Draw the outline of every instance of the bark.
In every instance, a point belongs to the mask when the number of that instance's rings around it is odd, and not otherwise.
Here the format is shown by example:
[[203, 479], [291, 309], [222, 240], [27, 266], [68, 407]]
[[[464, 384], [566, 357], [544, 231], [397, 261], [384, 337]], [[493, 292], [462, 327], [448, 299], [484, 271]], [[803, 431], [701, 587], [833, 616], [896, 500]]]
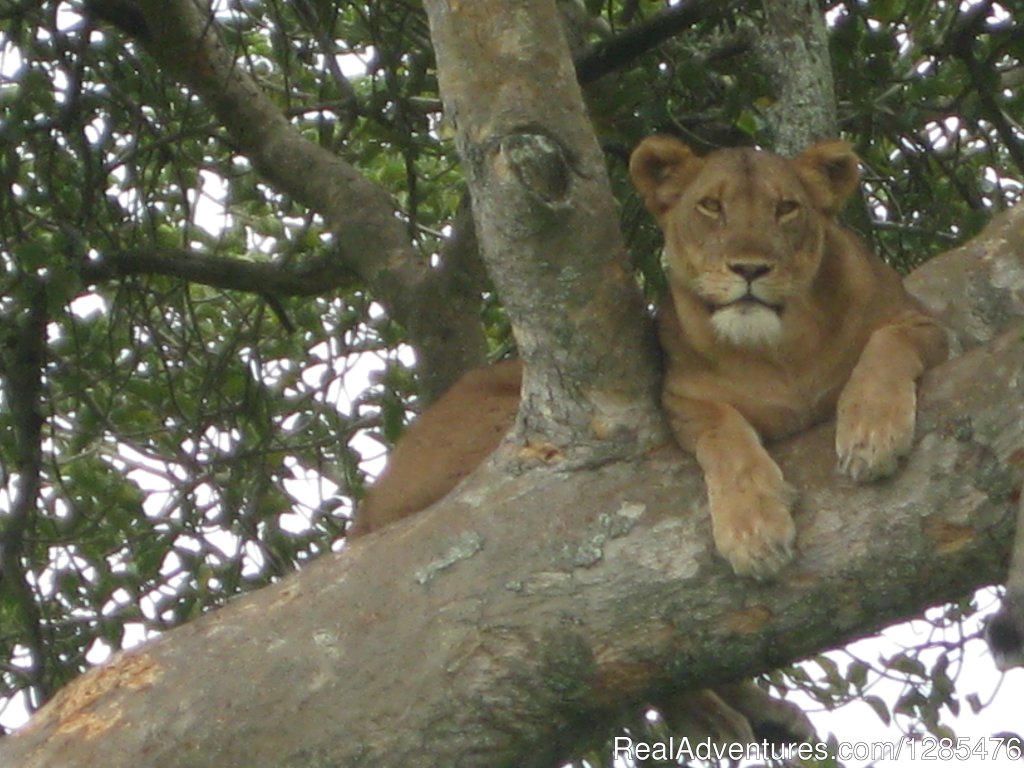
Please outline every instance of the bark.
[[100, 260], [84, 263], [80, 268], [80, 273], [85, 281], [96, 282], [136, 275], [163, 275], [217, 288], [282, 297], [321, 296], [333, 289], [339, 289], [356, 284], [352, 273], [327, 260], [317, 263], [307, 261], [301, 264], [285, 266], [263, 262], [248, 262], [233, 258], [174, 248], [153, 248], [128, 251], [106, 252]]
[[556, 8], [552, 0], [453, 2], [429, 0], [425, 4], [430, 21], [445, 112], [456, 127], [458, 145], [473, 202], [477, 236], [488, 272], [499, 290], [527, 367], [519, 425], [528, 442], [540, 448], [545, 457], [568, 455], [574, 460], [593, 461], [648, 445], [659, 428], [656, 404], [655, 351], [623, 242], [601, 152], [586, 112]]
[[[801, 490], [799, 557], [767, 587], [736, 578], [713, 553], [702, 484], [694, 463], [668, 445], [642, 454], [625, 450], [525, 469], [513, 444], [441, 504], [175, 631], [88, 674], [61, 692], [21, 734], [0, 741], [0, 765], [36, 766], [405, 766], [551, 766], [597, 732], [666, 689], [698, 687], [762, 671], [844, 642], [997, 579], [1005, 563], [1024, 466], [1024, 349], [1018, 329], [999, 334], [1024, 316], [1024, 208], [1001, 218], [975, 243], [927, 265], [912, 286], [954, 326], [962, 356], [932, 373], [924, 384], [919, 445], [903, 472], [880, 486], [856, 487], [833, 473], [832, 427], [816, 429], [773, 450], [789, 480]], [[654, 358], [629, 279], [598, 152], [583, 115], [549, 3], [429, 2], [447, 107], [458, 123], [488, 266], [500, 283], [528, 362], [526, 437], [559, 440], [615, 437], [632, 408], [642, 421], [653, 413]], [[193, 4], [145, 2], [144, 30], [156, 29], [178, 59], [164, 63], [221, 110], [229, 131], [264, 173], [288, 171], [277, 182], [341, 207], [380, 200], [332, 158], [327, 166], [288, 139], [286, 122], [253, 112], [238, 126], [228, 112], [260, 105], [260, 96], [193, 20]], [[367, 265], [396, 277], [407, 268], [397, 236], [378, 230], [385, 265]], [[357, 210], [337, 210], [335, 225], [358, 245], [372, 228]], [[536, 82], [547, 83], [544, 101], [535, 101]], [[311, 167], [329, 179], [300, 179]]]
[[507, 473], [508, 455], [498, 454], [445, 502], [319, 561], [281, 583], [244, 597], [86, 675], [60, 693], [23, 732], [0, 742], [0, 764], [36, 768], [90, 766], [379, 766], [550, 766], [571, 753], [582, 736], [613, 726], [627, 712], [667, 689], [697, 687], [763, 671], [848, 641], [999, 579], [1006, 564], [1024, 469], [1024, 207], [1000, 216], [975, 242], [926, 264], [910, 281], [911, 288], [950, 322], [963, 355], [931, 372], [923, 383], [918, 445], [901, 473], [879, 485], [856, 486], [834, 473], [833, 426], [826, 425], [772, 448], [785, 474], [800, 491], [798, 556], [771, 585], [736, 578], [713, 553], [702, 484], [694, 462], [671, 448], [582, 470], [555, 466]]
[[828, 44], [827, 27], [818, 3], [813, 0], [769, 0], [765, 5], [765, 24], [757, 43], [757, 51], [774, 85], [776, 101], [766, 110], [765, 115], [774, 136], [774, 150], [786, 156], [794, 156], [813, 142], [838, 136], [835, 93]]

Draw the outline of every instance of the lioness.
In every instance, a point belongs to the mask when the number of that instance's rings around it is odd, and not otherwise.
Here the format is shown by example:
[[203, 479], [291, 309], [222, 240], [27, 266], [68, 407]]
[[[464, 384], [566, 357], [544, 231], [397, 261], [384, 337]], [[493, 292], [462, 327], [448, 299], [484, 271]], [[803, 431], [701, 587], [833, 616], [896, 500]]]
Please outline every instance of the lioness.
[[912, 445], [916, 413], [916, 382], [926, 368], [946, 358], [946, 334], [905, 291], [898, 275], [833, 218], [858, 183], [858, 157], [840, 140], [814, 144], [794, 160], [751, 149], [724, 149], [701, 159], [673, 137], [656, 136], [643, 140], [630, 159], [631, 179], [664, 232], [669, 295], [659, 313], [659, 335], [667, 361], [662, 402], [679, 445], [695, 455], [704, 472], [716, 546], [737, 573], [765, 579], [791, 558], [795, 531], [790, 511], [793, 495], [761, 442], [793, 434], [837, 413], [836, 446], [839, 469], [860, 482], [891, 474]]
[[[656, 135], [641, 142], [630, 160], [631, 179], [663, 230], [669, 291], [658, 313], [659, 336], [667, 359], [662, 402], [679, 445], [695, 455], [704, 471], [716, 545], [737, 573], [766, 579], [791, 558], [795, 533], [790, 511], [793, 495], [761, 441], [790, 435], [830, 417], [838, 405], [836, 444], [840, 469], [859, 482], [891, 474], [912, 443], [916, 408], [916, 381], [925, 369], [946, 357], [946, 334], [904, 291], [899, 276], [836, 223], [834, 216], [858, 182], [858, 159], [845, 142], [817, 143], [794, 160], [751, 149], [721, 150], [701, 159], [676, 139]], [[518, 402], [518, 363], [508, 362], [469, 374], [424, 415], [394, 452], [392, 465], [358, 511], [354, 531], [362, 534], [440, 499], [493, 450], [512, 423]]]

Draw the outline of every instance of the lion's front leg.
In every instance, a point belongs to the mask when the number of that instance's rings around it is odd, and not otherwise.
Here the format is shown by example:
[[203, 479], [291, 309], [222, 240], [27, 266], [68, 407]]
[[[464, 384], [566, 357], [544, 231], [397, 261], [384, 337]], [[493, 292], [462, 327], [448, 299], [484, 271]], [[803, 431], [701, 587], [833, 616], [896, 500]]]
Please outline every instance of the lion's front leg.
[[702, 455], [714, 538], [717, 549], [730, 563], [736, 573], [762, 580], [771, 577], [792, 559], [796, 530], [790, 511], [796, 494], [785, 481], [779, 468], [756, 439], [754, 434], [755, 441], [730, 444], [729, 440], [713, 448], [707, 447], [698, 454]]
[[715, 543], [718, 550], [730, 563], [736, 573], [760, 579], [770, 578], [792, 558], [795, 538], [795, 527], [790, 512], [794, 496], [792, 489], [785, 482], [781, 471], [765, 450], [756, 432], [740, 413], [727, 404], [681, 399], [665, 398], [670, 420], [682, 446], [694, 452], [704, 472]]
[[898, 467], [899, 459], [907, 455], [912, 447], [916, 417], [916, 383], [914, 379], [890, 377], [868, 371], [859, 374], [856, 370], [841, 395], [837, 410], [836, 450], [839, 470], [857, 482], [868, 482], [893, 474]]
[[857, 482], [867, 482], [890, 475], [896, 471], [900, 459], [910, 452], [914, 437], [917, 401], [917, 380], [926, 368], [945, 358], [945, 333], [932, 319], [918, 313], [912, 313], [891, 324], [877, 329], [870, 337], [851, 376], [839, 398], [837, 409], [836, 447], [839, 469]]

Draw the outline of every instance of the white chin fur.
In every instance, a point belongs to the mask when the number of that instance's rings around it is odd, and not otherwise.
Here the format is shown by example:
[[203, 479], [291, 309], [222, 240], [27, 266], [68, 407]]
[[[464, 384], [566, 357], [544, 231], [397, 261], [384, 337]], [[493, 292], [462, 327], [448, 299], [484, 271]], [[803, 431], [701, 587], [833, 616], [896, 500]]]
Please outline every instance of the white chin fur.
[[781, 336], [782, 326], [779, 314], [766, 306], [755, 304], [741, 304], [722, 308], [714, 312], [711, 318], [712, 325], [719, 337], [737, 346], [752, 347], [773, 345]]

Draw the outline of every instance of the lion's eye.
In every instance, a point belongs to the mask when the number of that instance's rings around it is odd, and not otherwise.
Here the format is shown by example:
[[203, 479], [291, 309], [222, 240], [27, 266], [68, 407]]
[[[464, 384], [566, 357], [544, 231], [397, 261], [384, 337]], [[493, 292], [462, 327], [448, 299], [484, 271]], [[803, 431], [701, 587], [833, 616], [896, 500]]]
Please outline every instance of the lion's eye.
[[779, 221], [786, 221], [793, 218], [796, 214], [800, 207], [799, 203], [793, 200], [781, 200], [776, 207], [776, 216]]
[[696, 207], [699, 213], [712, 218], [718, 218], [722, 211], [722, 206], [720, 200], [710, 197], [704, 197], [698, 201]]

